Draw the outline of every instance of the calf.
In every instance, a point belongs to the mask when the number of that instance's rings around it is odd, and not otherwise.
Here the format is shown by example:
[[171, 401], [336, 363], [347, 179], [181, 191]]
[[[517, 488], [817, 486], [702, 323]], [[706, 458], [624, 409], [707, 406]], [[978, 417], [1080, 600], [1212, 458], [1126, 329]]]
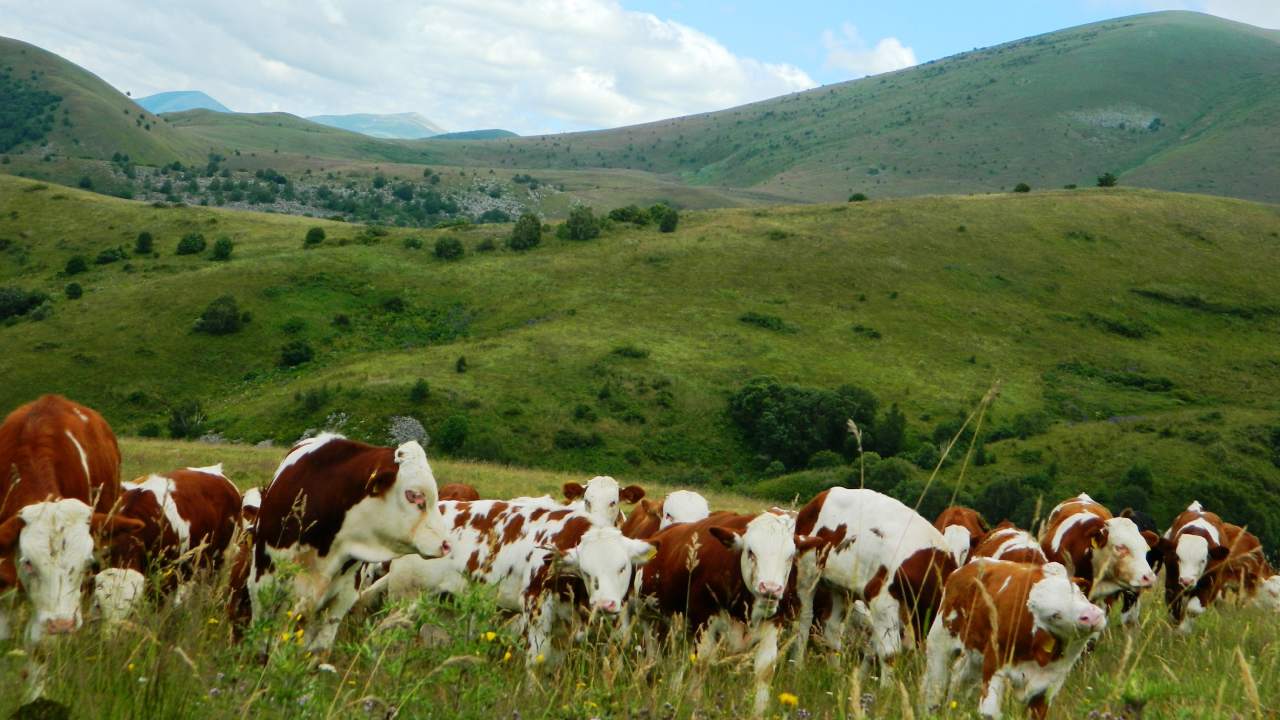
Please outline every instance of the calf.
[[[797, 583], [799, 596], [798, 635], [806, 638], [814, 616], [814, 600], [819, 581], [831, 592], [831, 615], [822, 628], [828, 646], [839, 650], [844, 606], [858, 600], [867, 604], [874, 657], [880, 662], [882, 683], [890, 683], [891, 665], [903, 646], [904, 633], [913, 633], [908, 639], [909, 643], [921, 638], [941, 600], [943, 582], [957, 567], [945, 538], [925, 518], [895, 499], [868, 489], [833, 488], [819, 494], [798, 513], [797, 533], [825, 537], [829, 533], [841, 534], [845, 542], [832, 550], [821, 567], [813, 563], [800, 563]], [[797, 659], [802, 658], [805, 642], [798, 642]]]
[[710, 515], [709, 507], [706, 500], [700, 494], [691, 491], [679, 490], [671, 493], [660, 503], [647, 499], [642, 499], [622, 525], [622, 533], [628, 537], [644, 539], [674, 524], [694, 522], [704, 519]]
[[1213, 579], [1208, 577], [1230, 553], [1230, 548], [1223, 543], [1224, 524], [1216, 514], [1205, 511], [1197, 500], [1177, 517], [1158, 545], [1165, 568], [1166, 601], [1172, 617], [1182, 632], [1190, 632], [1195, 617], [1203, 613], [1213, 596]]
[[271, 611], [264, 604], [261, 591], [275, 582], [276, 563], [287, 562], [299, 567], [292, 580], [296, 612], [306, 619], [307, 646], [314, 651], [326, 651], [331, 647], [341, 621], [357, 598], [354, 576], [363, 562], [384, 562], [408, 553], [431, 557], [449, 554], [447, 535], [437, 502], [437, 486], [423, 448], [414, 440], [393, 448], [371, 446], [328, 433], [299, 442], [285, 457], [265, 491], [252, 538], [253, 551], [247, 566], [232, 576], [244, 575], [234, 587], [231, 608], [234, 616], [248, 604], [255, 619]]
[[777, 656], [780, 618], [779, 608], [789, 584], [796, 555], [817, 548], [826, 542], [820, 538], [795, 536], [795, 520], [781, 511], [769, 511], [755, 516], [719, 512], [697, 522], [675, 524], [649, 539], [658, 549], [653, 559], [637, 574], [637, 601], [669, 617], [682, 615], [689, 629], [699, 638], [697, 658], [711, 661], [719, 635], [744, 638], [756, 648], [754, 663], [756, 688], [754, 708], [757, 716], [765, 711]]
[[653, 549], [649, 543], [625, 537], [616, 527], [597, 525], [592, 516], [574, 509], [549, 507], [537, 499], [525, 501], [447, 501], [440, 504], [452, 551], [447, 558], [431, 561], [409, 556], [392, 561], [386, 574], [368, 587], [361, 601], [388, 593], [403, 594], [425, 591], [455, 593], [465, 587], [468, 580], [497, 587], [500, 608], [522, 614], [528, 642], [527, 663], [532, 666], [554, 658], [559, 626], [571, 623], [578, 607], [612, 616], [622, 612], [634, 568], [646, 562]]
[[[1157, 545], [1159, 538], [1153, 531], [1140, 531], [1130, 518], [1114, 518], [1106, 508], [1083, 493], [1056, 506], [1048, 517], [1040, 538], [1042, 548], [1048, 560], [1063, 564], [1072, 575], [1084, 581], [1086, 594], [1091, 601], [1105, 603], [1108, 607], [1125, 591], [1137, 591], [1151, 587], [1156, 579], [1147, 558], [1148, 551]], [[1126, 624], [1136, 620], [1136, 606], [1123, 616]]]
[[[11, 412], [0, 427], [0, 480], [7, 488], [0, 498], [0, 596], [18, 587], [33, 606], [25, 637], [28, 643], [36, 644], [47, 634], [63, 634], [75, 631], [83, 622], [80, 607], [82, 583], [94, 556], [93, 532], [110, 532], [129, 523], [108, 514], [120, 492], [120, 455], [115, 437], [105, 420], [91, 409], [55, 395], [46, 395]], [[7, 603], [0, 605], [0, 640], [11, 635]]]
[[442, 501], [475, 501], [480, 499], [480, 493], [472, 486], [467, 484], [457, 483], [451, 483], [441, 487], [439, 493], [439, 499]]
[[978, 712], [985, 717], [999, 717], [1005, 688], [1013, 689], [1018, 700], [1028, 705], [1032, 717], [1044, 718], [1052, 701], [1090, 639], [1106, 626], [1105, 611], [1090, 602], [1059, 562], [1037, 565], [977, 558], [947, 579], [941, 610], [935, 617], [927, 639], [927, 668], [922, 686], [929, 708], [939, 708], [950, 686], [956, 688], [981, 675], [982, 689]]
[[1280, 610], [1280, 578], [1267, 560], [1258, 538], [1240, 526], [1223, 522], [1222, 543], [1229, 548], [1229, 554], [1215, 573], [1215, 596], [1230, 592], [1238, 593], [1241, 601], [1247, 605], [1251, 604], [1272, 611]]
[[1018, 528], [1009, 521], [1004, 521], [989, 532], [972, 554], [972, 558], [984, 558], [1041, 565], [1048, 562], [1038, 540], [1029, 532]]
[[151, 574], [162, 582], [158, 590], [165, 593], [178, 589], [178, 599], [185, 594], [186, 584], [197, 571], [217, 569], [241, 523], [242, 503], [240, 492], [223, 474], [221, 464], [209, 467], [178, 469], [162, 475], [154, 474], [135, 482], [121, 497], [117, 512], [120, 518], [136, 521], [137, 525], [126, 532], [118, 532], [109, 537], [105, 555], [107, 568], [97, 574], [94, 584], [94, 603], [108, 624], [115, 624], [125, 619], [142, 597], [148, 572], [164, 570], [163, 575]]
[[620, 489], [616, 479], [606, 476], [595, 476], [584, 486], [573, 482], [565, 483], [562, 489], [565, 498], [571, 507], [594, 517], [597, 523], [603, 525], [618, 525], [621, 513], [619, 503], [635, 504], [646, 495], [644, 489], [637, 485], [631, 485]]
[[989, 529], [987, 522], [977, 511], [961, 506], [952, 506], [945, 509], [934, 522], [934, 527], [943, 535], [951, 549], [957, 565], [963, 565], [982, 540]]

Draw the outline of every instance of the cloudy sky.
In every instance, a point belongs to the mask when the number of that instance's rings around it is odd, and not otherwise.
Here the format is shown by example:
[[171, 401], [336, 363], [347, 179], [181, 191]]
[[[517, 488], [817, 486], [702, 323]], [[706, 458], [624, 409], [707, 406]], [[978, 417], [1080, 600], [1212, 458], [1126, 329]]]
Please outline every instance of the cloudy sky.
[[1115, 16], [1160, 9], [1194, 9], [1266, 27], [1280, 28], [1280, 0], [968, 0], [915, 0], [903, 3], [814, 0], [451, 0], [43, 0], [0, 0], [0, 35], [19, 38], [61, 54], [137, 97], [164, 90], [201, 89], [238, 112], [285, 111], [300, 114], [418, 111], [448, 129], [507, 128], [523, 134], [617, 126], [726, 107], [828, 83], [894, 70], [965, 50]]

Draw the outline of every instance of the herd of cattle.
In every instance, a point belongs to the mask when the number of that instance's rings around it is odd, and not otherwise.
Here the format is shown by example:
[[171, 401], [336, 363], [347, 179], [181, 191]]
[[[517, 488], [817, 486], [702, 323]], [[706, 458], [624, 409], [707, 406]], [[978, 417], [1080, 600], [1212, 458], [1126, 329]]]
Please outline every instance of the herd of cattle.
[[1255, 536], [1192, 503], [1162, 536], [1142, 513], [1113, 514], [1083, 493], [1054, 507], [1038, 537], [1005, 521], [991, 529], [975, 511], [953, 506], [931, 523], [905, 504], [871, 490], [831, 488], [793, 512], [775, 508], [756, 514], [713, 512], [698, 493], [677, 490], [658, 502], [605, 476], [566, 485], [564, 502], [545, 496], [492, 501], [465, 484], [438, 487], [422, 446], [376, 447], [326, 433], [291, 447], [265, 489], [240, 493], [218, 466], [181, 469], [121, 483], [117, 440], [99, 413], [58, 396], [45, 396], [11, 413], [0, 428], [0, 471], [8, 474], [0, 514], [0, 595], [0, 640], [11, 636], [10, 614], [28, 601], [27, 644], [76, 631], [82, 624], [82, 589], [92, 576], [92, 612], [107, 624], [118, 623], [149, 598], [178, 603], [201, 575], [229, 562], [233, 627], [284, 608], [270, 607], [268, 587], [284, 583], [310, 649], [323, 657], [353, 606], [426, 592], [455, 593], [472, 583], [494, 586], [501, 606], [517, 616], [531, 666], [552, 662], [589, 619], [610, 619], [625, 643], [638, 631], [640, 653], [674, 629], [696, 636], [698, 658], [709, 658], [725, 645], [754, 652], [755, 711], [766, 709], [783, 630], [793, 630], [792, 659], [800, 663], [809, 644], [839, 651], [853, 626], [868, 662], [888, 682], [899, 654], [923, 642], [927, 666], [922, 691], [930, 708], [969, 683], [981, 683], [979, 712], [995, 717], [1008, 691], [1041, 718], [1078, 657], [1106, 626], [1108, 610], [1119, 599], [1125, 625], [1136, 619], [1139, 598], [1164, 568], [1166, 605], [1181, 631], [1224, 594], [1280, 612], [1280, 581]]

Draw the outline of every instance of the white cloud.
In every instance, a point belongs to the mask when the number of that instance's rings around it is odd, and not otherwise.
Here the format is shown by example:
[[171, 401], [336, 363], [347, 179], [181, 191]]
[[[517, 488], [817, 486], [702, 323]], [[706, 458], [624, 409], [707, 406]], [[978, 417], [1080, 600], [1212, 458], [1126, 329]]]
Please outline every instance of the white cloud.
[[1273, 29], [1280, 29], [1280, 0], [1207, 0], [1204, 4], [1204, 11], [1214, 15], [1262, 27]]
[[827, 53], [825, 63], [826, 68], [845, 72], [854, 77], [879, 74], [914, 66], [918, 61], [912, 48], [906, 46], [896, 37], [881, 38], [873, 47], [867, 45], [854, 25], [845, 22], [838, 33], [828, 30], [823, 32], [822, 41]]
[[354, 0], [293, 1], [229, 0], [176, 0], [159, 3], [142, 0], [66, 0], [54, 3], [0, 0], [0, 34], [17, 37], [68, 57], [135, 96], [175, 89], [201, 89], [237, 111], [260, 111], [283, 108], [298, 114], [417, 111], [452, 129], [503, 127], [521, 132], [609, 127], [722, 108], [812, 87], [817, 84], [798, 66], [766, 63], [736, 55], [707, 33], [650, 14], [625, 10], [616, 0]]

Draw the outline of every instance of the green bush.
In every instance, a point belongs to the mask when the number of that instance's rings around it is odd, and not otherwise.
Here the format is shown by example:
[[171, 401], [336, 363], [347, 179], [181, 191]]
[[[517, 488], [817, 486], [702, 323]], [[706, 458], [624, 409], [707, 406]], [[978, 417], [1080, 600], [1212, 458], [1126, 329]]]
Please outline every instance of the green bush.
[[323, 228], [317, 226], [309, 229], [305, 235], [304, 240], [304, 246], [311, 247], [321, 244], [326, 238], [326, 233]]
[[571, 210], [567, 219], [562, 225], [565, 239], [576, 241], [584, 241], [594, 239], [600, 235], [600, 223], [589, 206], [583, 205], [578, 205]]
[[72, 256], [67, 262], [64, 269], [64, 273], [69, 276], [80, 274], [88, 270], [88, 264], [85, 258], [81, 256]]
[[629, 223], [638, 226], [646, 226], [651, 220], [647, 211], [634, 204], [623, 207], [615, 208], [609, 212], [607, 217], [612, 221], [622, 223]]
[[632, 359], [644, 359], [648, 358], [650, 354], [648, 350], [631, 345], [623, 345], [614, 348], [611, 353], [617, 356]]
[[760, 377], [751, 380], [729, 398], [728, 416], [742, 434], [749, 447], [759, 455], [780, 461], [790, 469], [800, 469], [816, 452], [829, 450], [851, 456], [856, 450], [849, 447], [848, 419], [853, 419], [867, 436], [874, 436], [874, 425], [878, 402], [869, 391], [849, 385], [841, 386], [833, 390], [809, 388], [783, 384], [772, 378]]
[[749, 311], [739, 317], [740, 322], [773, 331], [786, 333], [795, 332], [795, 328], [786, 323], [783, 319], [777, 316]]
[[462, 258], [465, 252], [464, 247], [461, 241], [454, 237], [445, 236], [437, 239], [434, 248], [434, 254], [436, 258], [447, 261], [456, 260]]
[[1025, 182], [1020, 182], [1013, 188], [1013, 192], [1018, 193], [1028, 193], [1031, 191], [1031, 187]]
[[497, 249], [497, 246], [493, 238], [485, 238], [477, 244], [475, 248], [476, 252], [491, 252]]
[[186, 400], [171, 408], [168, 424], [170, 435], [173, 439], [196, 438], [202, 434], [206, 417], [199, 402], [195, 400]]
[[513, 228], [511, 236], [507, 239], [507, 246], [511, 249], [517, 251], [529, 250], [537, 246], [541, 240], [542, 226], [540, 218], [532, 213], [525, 213], [518, 219]]
[[405, 238], [402, 242], [404, 248], [411, 250], [419, 250], [423, 248], [424, 244], [422, 238], [411, 236]]
[[122, 246], [115, 248], [109, 248], [100, 252], [95, 259], [95, 264], [102, 265], [114, 263], [125, 259], [127, 256]]
[[221, 236], [215, 241], [211, 256], [211, 260], [218, 261], [227, 261], [231, 259], [232, 254], [234, 247], [234, 243], [229, 237]]
[[604, 439], [599, 433], [591, 432], [581, 432], [565, 428], [556, 431], [553, 440], [555, 447], [566, 450], [579, 449], [589, 449], [604, 445]]
[[141, 426], [138, 431], [138, 436], [146, 438], [156, 438], [160, 437], [161, 429], [158, 423], [150, 422]]
[[430, 394], [430, 388], [428, 383], [424, 378], [419, 378], [411, 387], [409, 393], [409, 401], [415, 404], [420, 404], [426, 401]]
[[830, 450], [820, 450], [812, 455], [808, 461], [807, 467], [810, 469], [820, 469], [840, 466], [845, 463], [845, 458], [837, 452]]
[[207, 245], [205, 238], [202, 234], [196, 232], [186, 233], [179, 242], [176, 251], [176, 255], [189, 255], [198, 254], [204, 251]]
[[15, 287], [0, 287], [0, 320], [26, 315], [33, 312], [48, 300], [48, 296], [44, 293], [37, 291], [28, 291]]
[[134, 254], [139, 255], [148, 255], [152, 254], [154, 246], [154, 242], [152, 234], [147, 231], [140, 231], [135, 240]]
[[459, 356], [455, 362], [455, 371], [460, 374], [467, 372], [468, 364], [465, 356]]
[[918, 474], [915, 466], [899, 458], [888, 458], [870, 465], [866, 471], [865, 482], [865, 487], [888, 495], [895, 488], [916, 478]]
[[194, 331], [214, 335], [221, 335], [232, 334], [239, 331], [242, 326], [242, 317], [235, 298], [230, 294], [217, 297], [209, 304], [196, 321], [194, 327]]
[[445, 452], [454, 453], [461, 449], [466, 441], [469, 429], [469, 424], [467, 419], [464, 415], [457, 414], [447, 417], [440, 427], [436, 435], [438, 446]]
[[880, 456], [885, 458], [892, 457], [901, 452], [905, 444], [907, 427], [905, 415], [895, 403], [876, 421], [874, 440], [875, 450]]
[[64, 289], [64, 293], [67, 298], [72, 300], [81, 298], [83, 294], [83, 287], [78, 283], [73, 282], [66, 285]]
[[311, 361], [314, 357], [314, 353], [310, 345], [304, 340], [292, 340], [281, 347], [279, 365], [283, 367], [294, 367]]
[[78, 184], [79, 188], [88, 190], [92, 189], [93, 185], [92, 179], [89, 176], [85, 175], [79, 178]]
[[864, 193], [860, 192], [855, 192], [850, 195], [847, 202], [864, 202], [868, 200], [868, 196]]
[[650, 215], [654, 218], [658, 225], [660, 232], [665, 233], [674, 232], [677, 227], [679, 218], [678, 211], [673, 207], [663, 204], [654, 205], [650, 210]]
[[1097, 187], [1115, 187], [1118, 183], [1118, 177], [1114, 174], [1110, 172], [1107, 172], [1097, 178]]

